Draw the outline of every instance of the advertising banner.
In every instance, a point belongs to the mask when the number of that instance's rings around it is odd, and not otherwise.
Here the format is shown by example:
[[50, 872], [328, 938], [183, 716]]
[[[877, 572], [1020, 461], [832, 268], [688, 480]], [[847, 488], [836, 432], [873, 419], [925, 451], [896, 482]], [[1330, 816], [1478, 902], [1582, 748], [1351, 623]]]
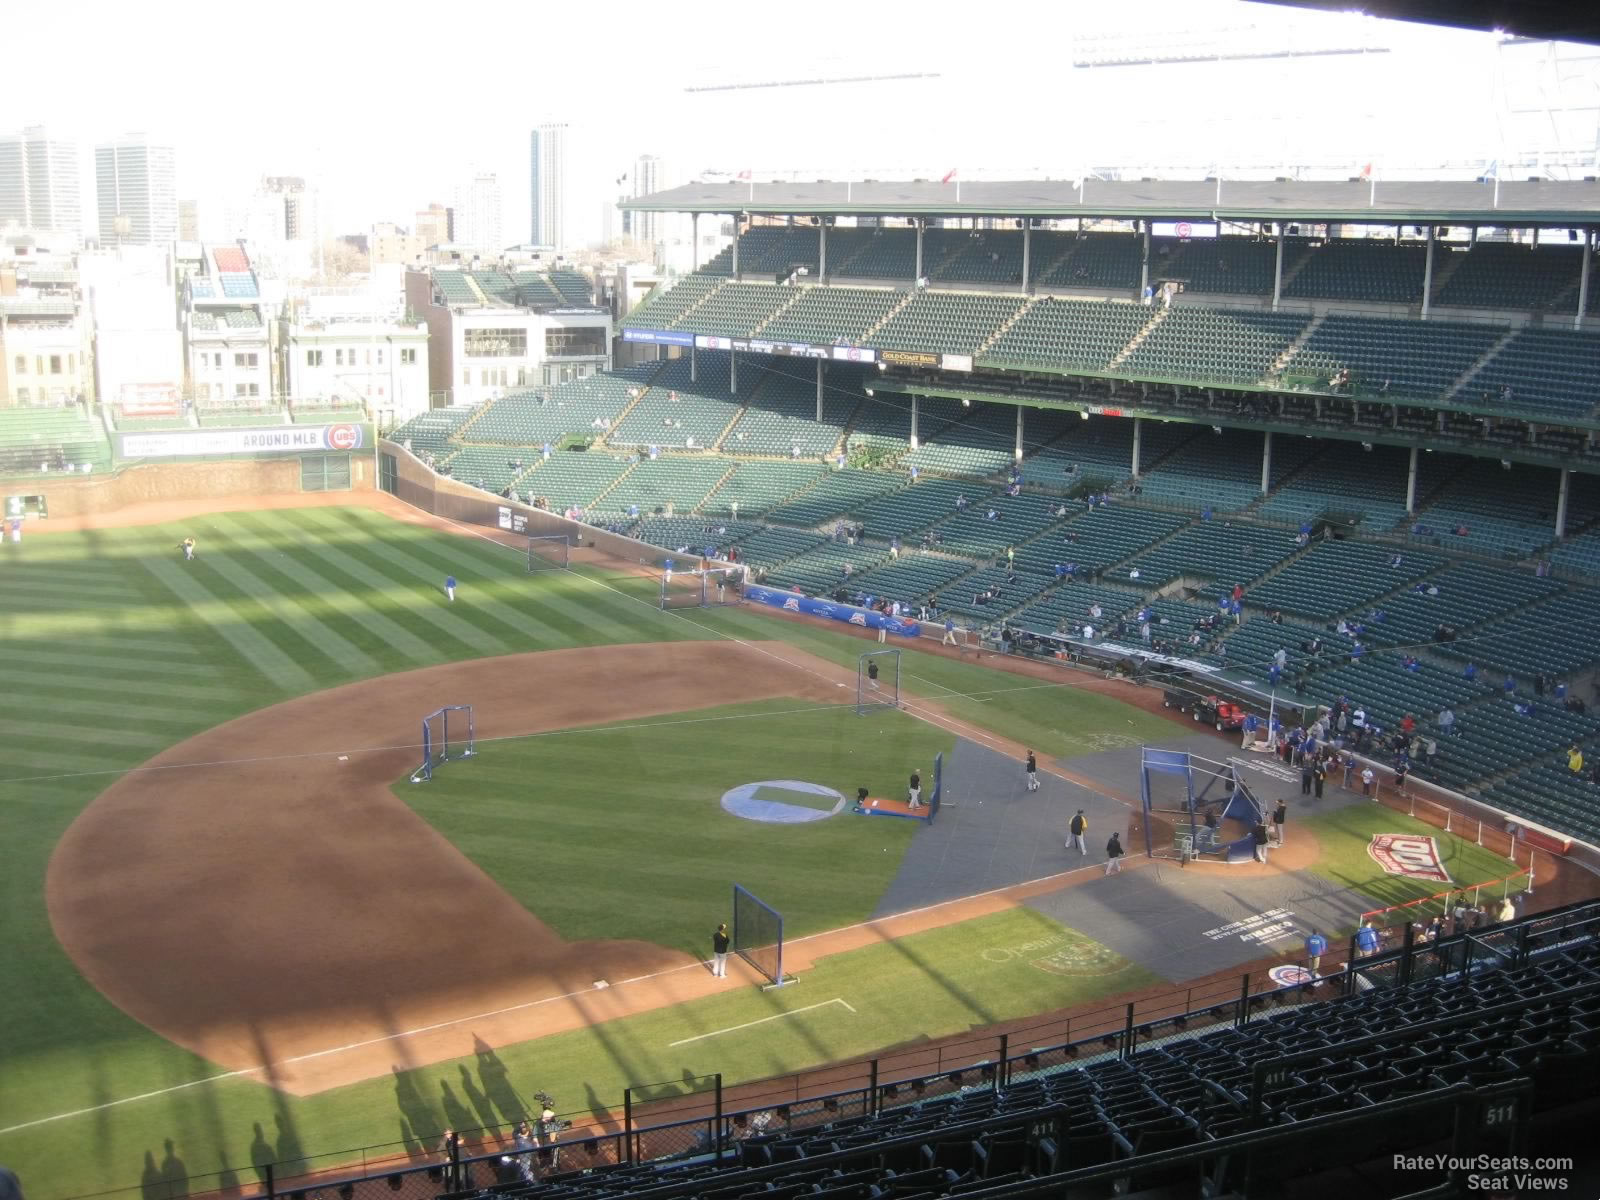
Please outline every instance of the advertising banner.
[[837, 361], [872, 363], [876, 361], [877, 353], [874, 349], [843, 346], [833, 346], [831, 350], [832, 358]]
[[971, 355], [957, 354], [944, 354], [940, 356], [940, 366], [946, 370], [969, 372], [973, 371], [973, 359]]
[[524, 513], [507, 506], [498, 506], [497, 513], [497, 524], [500, 529], [519, 534], [525, 533], [527, 529], [527, 521]]
[[886, 628], [890, 633], [913, 638], [922, 636], [920, 623], [912, 619], [890, 617], [868, 609], [805, 596], [795, 592], [758, 585], [747, 585], [745, 594], [748, 601], [767, 605], [788, 611], [825, 617], [872, 629]]
[[297, 425], [256, 428], [226, 428], [178, 430], [143, 433], [120, 433], [116, 435], [116, 456], [124, 459], [187, 457], [215, 457], [241, 455], [346, 452], [360, 449], [365, 441], [364, 426], [352, 422], [328, 425]]
[[123, 383], [116, 404], [123, 416], [134, 418], [173, 418], [182, 413], [177, 385], [158, 383]]
[[938, 353], [916, 351], [884, 350], [880, 352], [881, 360], [890, 365], [916, 367], [940, 367], [941, 357]]
[[623, 328], [622, 335], [624, 342], [637, 343], [671, 345], [689, 347], [696, 344], [695, 336], [690, 332], [651, 330], [647, 329]]

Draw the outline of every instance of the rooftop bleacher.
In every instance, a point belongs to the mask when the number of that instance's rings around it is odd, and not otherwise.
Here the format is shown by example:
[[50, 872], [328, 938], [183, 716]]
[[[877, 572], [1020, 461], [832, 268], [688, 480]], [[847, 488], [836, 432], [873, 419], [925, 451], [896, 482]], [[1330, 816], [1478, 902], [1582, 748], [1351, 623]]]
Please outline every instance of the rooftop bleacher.
[[594, 304], [594, 293], [592, 284], [588, 277], [580, 272], [569, 270], [551, 270], [547, 277], [565, 303], [576, 306], [590, 306]]
[[219, 280], [222, 297], [230, 299], [259, 299], [259, 290], [254, 275], [247, 273], [224, 273], [219, 276]]
[[70, 470], [104, 471], [111, 465], [110, 446], [103, 426], [75, 406], [61, 407], [16, 407], [0, 409], [0, 474], [13, 476]]
[[482, 297], [473, 287], [466, 272], [451, 270], [436, 270], [433, 274], [433, 281], [443, 300], [446, 305], [460, 304], [477, 305], [482, 303]]

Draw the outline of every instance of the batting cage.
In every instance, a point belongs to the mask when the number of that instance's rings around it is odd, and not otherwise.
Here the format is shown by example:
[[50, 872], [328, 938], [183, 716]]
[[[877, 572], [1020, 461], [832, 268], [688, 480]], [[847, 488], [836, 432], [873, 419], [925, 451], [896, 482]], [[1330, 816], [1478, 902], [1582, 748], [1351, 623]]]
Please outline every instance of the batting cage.
[[744, 594], [744, 569], [741, 565], [731, 564], [684, 571], [664, 571], [660, 579], [660, 605], [662, 609], [690, 607], [708, 607], [743, 603]]
[[451, 760], [470, 757], [475, 753], [475, 732], [472, 705], [457, 705], [440, 708], [422, 719], [422, 762], [409, 779], [415, 783], [431, 779], [434, 769]]
[[858, 658], [855, 707], [858, 716], [882, 707], [898, 708], [900, 704], [901, 651], [896, 649], [863, 653]]
[[529, 535], [527, 547], [527, 568], [529, 572], [567, 568], [569, 564], [570, 548], [570, 538], [565, 534], [557, 535]]
[[1184, 752], [1143, 747], [1141, 753], [1141, 804], [1138, 833], [1142, 835], [1147, 856], [1185, 861], [1201, 855], [1219, 857], [1231, 862], [1254, 857], [1254, 826], [1267, 820], [1267, 810], [1241, 778], [1242, 768], [1233, 761], [1219, 762]]
[[769, 981], [762, 988], [769, 989], [795, 982], [794, 978], [785, 974], [783, 967], [783, 915], [737, 884], [733, 888], [733, 916], [731, 934], [731, 949]]

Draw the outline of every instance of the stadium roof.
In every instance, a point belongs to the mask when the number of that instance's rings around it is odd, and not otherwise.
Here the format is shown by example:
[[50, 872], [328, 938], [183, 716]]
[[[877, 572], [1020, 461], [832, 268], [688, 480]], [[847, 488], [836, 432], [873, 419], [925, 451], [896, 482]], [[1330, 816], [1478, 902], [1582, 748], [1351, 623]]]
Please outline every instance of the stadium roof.
[[1600, 182], [1588, 181], [1397, 181], [1293, 182], [1217, 181], [1106, 181], [1090, 178], [1081, 185], [1075, 180], [943, 183], [932, 181], [799, 183], [735, 181], [699, 182], [624, 201], [621, 207], [632, 211], [827, 215], [1158, 218], [1373, 223], [1425, 223], [1533, 226], [1600, 225]]

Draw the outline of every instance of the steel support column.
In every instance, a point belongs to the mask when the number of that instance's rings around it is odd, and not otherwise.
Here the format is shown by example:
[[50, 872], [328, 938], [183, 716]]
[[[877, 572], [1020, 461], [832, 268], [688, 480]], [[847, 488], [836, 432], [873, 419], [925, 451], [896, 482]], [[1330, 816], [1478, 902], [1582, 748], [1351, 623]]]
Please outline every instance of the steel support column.
[[1436, 226], [1431, 224], [1426, 227], [1426, 246], [1423, 294], [1421, 308], [1421, 318], [1425, 320], [1430, 316], [1432, 286], [1435, 258], [1436, 236]]
[[1280, 305], [1282, 286], [1284, 251], [1284, 225], [1280, 223], [1276, 226], [1277, 232], [1276, 242], [1275, 265], [1272, 300], [1272, 310], [1277, 311]]
[[1408, 473], [1406, 489], [1406, 510], [1409, 515], [1415, 513], [1420, 451], [1417, 446], [1412, 446], [1409, 453]]
[[1265, 494], [1270, 490], [1272, 455], [1272, 445], [1273, 435], [1272, 430], [1264, 431], [1262, 464], [1260, 486], [1261, 493]]

